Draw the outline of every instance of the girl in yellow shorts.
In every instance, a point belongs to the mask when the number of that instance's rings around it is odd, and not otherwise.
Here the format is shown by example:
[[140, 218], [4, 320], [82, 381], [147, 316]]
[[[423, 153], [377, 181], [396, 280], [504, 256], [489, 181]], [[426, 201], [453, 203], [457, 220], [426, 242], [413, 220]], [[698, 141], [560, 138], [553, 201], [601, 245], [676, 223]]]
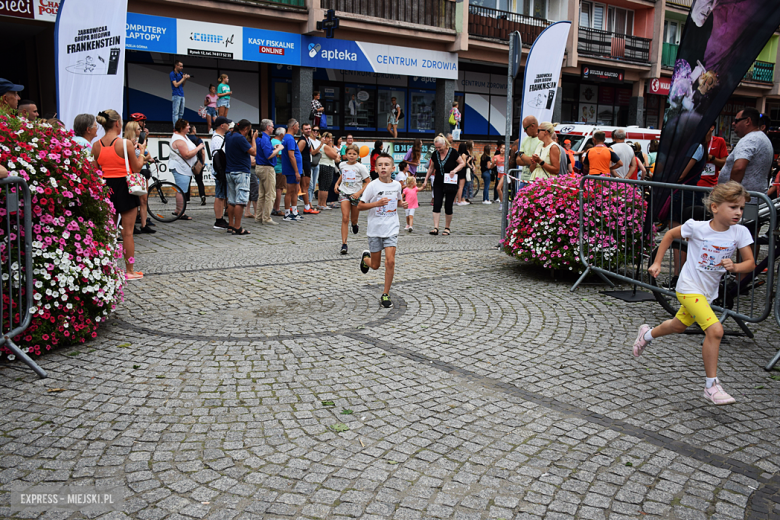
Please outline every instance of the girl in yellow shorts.
[[[648, 271], [655, 278], [660, 273], [662, 260], [673, 240], [682, 238], [688, 241], [687, 259], [680, 273], [676, 288], [677, 297], [681, 304], [680, 309], [675, 317], [652, 329], [647, 325], [642, 325], [633, 346], [633, 354], [638, 357], [653, 339], [675, 333], [682, 333], [696, 321], [705, 333], [702, 353], [706, 376], [704, 396], [710, 403], [718, 405], [732, 404], [736, 401], [724, 391], [717, 377], [717, 364], [720, 344], [723, 334], [723, 327], [710, 306], [711, 301], [717, 297], [719, 284], [726, 271], [734, 273], [747, 273], [756, 268], [751, 244], [753, 240], [747, 228], [737, 224], [741, 220], [744, 207], [750, 196], [741, 184], [731, 181], [714, 188], [704, 203], [714, 217], [708, 221], [689, 220], [682, 225], [669, 230], [664, 236], [655, 259]], [[742, 262], [735, 263], [730, 259], [738, 249]]]

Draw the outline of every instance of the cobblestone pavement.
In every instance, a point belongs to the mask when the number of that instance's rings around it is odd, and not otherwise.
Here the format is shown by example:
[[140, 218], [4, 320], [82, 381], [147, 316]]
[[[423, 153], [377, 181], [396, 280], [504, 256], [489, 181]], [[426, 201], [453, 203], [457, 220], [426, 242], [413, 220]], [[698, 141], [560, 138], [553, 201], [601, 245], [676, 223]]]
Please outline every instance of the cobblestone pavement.
[[127, 286], [126, 301], [92, 344], [63, 349], [40, 360], [51, 376], [41, 381], [20, 364], [0, 365], [0, 518], [82, 518], [81, 513], [14, 513], [9, 509], [11, 488], [22, 483], [120, 484], [126, 491], [126, 511], [101, 515], [106, 518], [171, 519], [275, 519], [279, 518], [462, 519], [780, 518], [780, 372], [766, 373], [762, 368], [780, 342], [773, 321], [752, 326], [756, 338], [728, 337], [721, 350], [720, 377], [739, 402], [725, 409], [708, 406], [702, 398], [701, 336], [689, 335], [656, 341], [639, 361], [629, 353], [638, 325], [667, 318], [655, 302], [626, 304], [598, 293], [606, 287], [593, 283], [570, 293], [573, 278], [530, 269], [492, 248], [498, 241], [498, 206], [457, 207], [452, 237], [429, 237], [430, 205], [419, 209], [414, 234], [400, 236], [392, 311], [378, 308], [383, 270], [361, 275], [357, 260], [366, 244], [364, 214], [359, 235], [350, 235], [350, 255], [339, 255], [337, 210], [272, 227], [248, 223], [252, 236], [231, 237], [212, 229], [212, 212], [197, 207], [189, 211], [195, 221], [157, 225], [157, 235], [136, 237], [138, 265], [147, 277]]

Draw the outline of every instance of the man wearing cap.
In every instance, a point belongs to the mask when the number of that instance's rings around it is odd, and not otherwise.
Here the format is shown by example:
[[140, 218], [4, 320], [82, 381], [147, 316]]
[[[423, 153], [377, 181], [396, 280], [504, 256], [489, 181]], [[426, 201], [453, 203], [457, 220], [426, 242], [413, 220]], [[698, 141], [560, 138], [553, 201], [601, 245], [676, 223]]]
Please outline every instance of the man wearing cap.
[[15, 110], [18, 108], [18, 103], [21, 98], [19, 92], [25, 88], [21, 85], [14, 84], [6, 79], [0, 78], [0, 107], [9, 107]]
[[[227, 195], [227, 185], [219, 180], [214, 171], [215, 193], [215, 198], [214, 207], [215, 219], [214, 229], [228, 229], [228, 223], [224, 218], [225, 207]], [[210, 148], [212, 160], [212, 166], [215, 153], [219, 150], [224, 150], [225, 137], [228, 131], [232, 121], [223, 116], [218, 116], [214, 121], [212, 125], [214, 132], [211, 139]]]
[[574, 169], [575, 159], [575, 152], [571, 148], [572, 145], [570, 139], [565, 139], [563, 143], [565, 152], [569, 159], [569, 173], [573, 173]]

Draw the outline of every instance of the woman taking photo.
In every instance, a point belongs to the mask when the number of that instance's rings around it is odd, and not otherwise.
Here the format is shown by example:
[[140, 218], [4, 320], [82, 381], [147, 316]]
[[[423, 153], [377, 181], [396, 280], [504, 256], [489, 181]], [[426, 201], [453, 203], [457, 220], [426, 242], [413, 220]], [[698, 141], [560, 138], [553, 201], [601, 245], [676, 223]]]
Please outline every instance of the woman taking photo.
[[[145, 163], [150, 163], [154, 161], [146, 150], [142, 153], [137, 146], [141, 130], [140, 126], [136, 121], [131, 121], [126, 124], [124, 134], [124, 138], [131, 142], [135, 148], [135, 156], [142, 159], [142, 168]], [[139, 195], [140, 209], [140, 225], [141, 223], [140, 233], [147, 234], [153, 234], [157, 232], [148, 225], [148, 194]], [[138, 170], [132, 169], [133, 173], [141, 173], [140, 167]], [[139, 234], [134, 226], [133, 234]]]
[[229, 78], [227, 74], [222, 74], [219, 78], [219, 84], [217, 88], [217, 95], [218, 99], [216, 105], [219, 116], [227, 117], [230, 106], [230, 101], [232, 92], [228, 84], [229, 82]]
[[188, 202], [190, 198], [190, 185], [193, 175], [192, 167], [197, 161], [198, 152], [204, 148], [204, 144], [202, 143], [196, 146], [187, 136], [190, 129], [190, 124], [185, 120], [181, 119], [176, 122], [175, 129], [170, 142], [172, 152], [169, 157], [168, 167], [173, 175], [175, 184], [182, 190], [183, 194], [178, 192], [176, 195], [176, 214], [179, 215], [179, 220], [193, 220], [189, 216], [182, 214], [185, 199]]
[[494, 165], [491, 159], [490, 152], [491, 154], [491, 149], [490, 145], [485, 145], [480, 160], [480, 168], [484, 186], [483, 191], [483, 204], [491, 204], [490, 195], [490, 187], [492, 171]]
[[323, 144], [322, 153], [319, 164], [320, 168], [318, 181], [319, 187], [317, 195], [318, 199], [318, 210], [327, 210], [331, 209], [327, 204], [328, 192], [330, 191], [337, 169], [337, 164], [340, 159], [340, 153], [338, 149], [334, 147], [332, 133], [326, 132], [320, 137]]
[[[121, 218], [123, 250], [126, 264], [126, 280], [137, 280], [143, 278], [143, 272], [136, 272], [134, 268], [135, 254], [133, 236], [133, 231], [140, 201], [138, 197], [130, 194], [127, 182], [127, 175], [132, 171], [140, 171], [143, 165], [142, 157], [145, 151], [145, 145], [136, 145], [121, 138], [122, 126], [122, 120], [120, 114], [113, 110], [108, 109], [99, 113], [95, 120], [104, 128], [105, 135], [92, 146], [92, 153], [95, 161], [102, 171], [106, 184], [110, 190], [110, 199], [117, 213]], [[135, 151], [136, 147], [139, 151], [140, 156], [136, 156]]]
[[430, 231], [430, 235], [438, 235], [441, 209], [443, 201], [445, 208], [445, 227], [442, 235], [447, 236], [451, 234], [451, 225], [453, 210], [453, 204], [458, 191], [458, 173], [466, 167], [465, 163], [455, 150], [451, 148], [448, 140], [440, 133], [434, 140], [434, 146], [435, 150], [432, 156], [423, 185], [420, 189], [424, 190], [428, 182], [428, 178], [433, 174], [434, 181], [432, 190], [434, 195], [433, 210], [434, 229]]
[[216, 104], [219, 99], [217, 95], [216, 88], [213, 84], [209, 84], [209, 91], [204, 101], [204, 105], [206, 109], [206, 118], [208, 130], [208, 134], [213, 134], [212, 125], [213, 120], [218, 116], [217, 111]]

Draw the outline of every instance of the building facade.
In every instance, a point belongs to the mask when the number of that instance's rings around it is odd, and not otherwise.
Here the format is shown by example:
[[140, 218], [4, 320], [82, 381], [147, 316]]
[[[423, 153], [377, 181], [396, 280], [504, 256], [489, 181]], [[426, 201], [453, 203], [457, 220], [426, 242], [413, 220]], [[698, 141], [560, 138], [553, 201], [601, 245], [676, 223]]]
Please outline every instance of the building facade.
[[[181, 60], [192, 77], [185, 86], [187, 120], [202, 122], [198, 112], [212, 83], [227, 73], [233, 93], [229, 117], [257, 122], [266, 116], [283, 125], [290, 117], [308, 122], [312, 92], [319, 90], [330, 129], [363, 137], [384, 136], [393, 97], [405, 113], [398, 126], [399, 137], [412, 138], [449, 130], [448, 113], [452, 101], [459, 101], [464, 138], [490, 139], [503, 135], [506, 121], [508, 35], [514, 30], [521, 32], [524, 60], [537, 35], [553, 21], [572, 20], [557, 100], [556, 121], [660, 127], [679, 40], [692, 0], [502, 0], [362, 0], [154, 0], [128, 0], [125, 115], [139, 111], [168, 130], [171, 109], [169, 76], [174, 60]], [[0, 75], [27, 86], [24, 96], [36, 100], [42, 113], [56, 111], [53, 25], [59, 0], [21, 0], [0, 9], [0, 39], [6, 52]], [[780, 34], [773, 35], [718, 120], [719, 134], [728, 136], [732, 115], [745, 106], [754, 106], [780, 120], [780, 78], [774, 73]], [[315, 28], [328, 9], [334, 9], [341, 23], [332, 40]], [[518, 131], [520, 98], [515, 95], [513, 128]]]

